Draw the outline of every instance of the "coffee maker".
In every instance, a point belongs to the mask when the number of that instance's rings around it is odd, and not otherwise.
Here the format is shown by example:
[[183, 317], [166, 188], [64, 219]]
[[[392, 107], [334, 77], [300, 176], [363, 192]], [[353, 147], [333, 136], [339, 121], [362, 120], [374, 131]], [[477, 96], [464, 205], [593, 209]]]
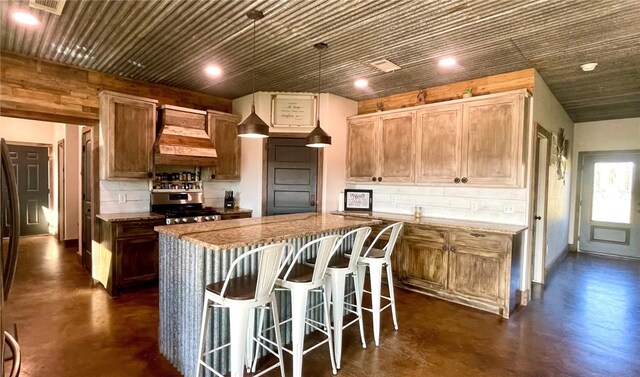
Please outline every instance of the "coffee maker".
[[233, 209], [234, 207], [234, 202], [233, 191], [225, 191], [224, 206], [225, 209]]

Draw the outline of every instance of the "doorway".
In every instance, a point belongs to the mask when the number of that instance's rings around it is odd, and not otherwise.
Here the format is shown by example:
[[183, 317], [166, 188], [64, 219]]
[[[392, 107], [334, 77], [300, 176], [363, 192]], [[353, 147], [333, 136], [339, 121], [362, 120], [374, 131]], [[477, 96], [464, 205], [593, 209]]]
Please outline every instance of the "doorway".
[[58, 197], [58, 228], [57, 233], [59, 242], [64, 242], [65, 238], [64, 232], [65, 226], [65, 176], [64, 172], [65, 168], [65, 144], [64, 140], [58, 141], [57, 152], [57, 177], [58, 183], [57, 187]]
[[49, 148], [46, 146], [39, 146], [8, 144], [10, 155], [15, 171], [19, 194], [20, 220], [20, 236], [45, 235], [49, 233], [49, 219], [52, 215], [49, 200]]
[[306, 142], [304, 138], [269, 138], [267, 149], [267, 197], [266, 215], [286, 214], [308, 212], [317, 212], [318, 149], [306, 147]]
[[540, 125], [536, 123], [537, 133], [534, 168], [535, 166], [533, 185], [534, 190], [533, 201], [533, 213], [532, 227], [533, 249], [533, 259], [531, 275], [533, 282], [543, 284], [545, 279], [545, 270], [547, 246], [546, 247], [547, 211], [548, 181], [550, 152], [549, 143], [552, 134]]
[[91, 272], [92, 268], [92, 201], [92, 184], [93, 180], [92, 173], [92, 135], [91, 128], [87, 127], [82, 130], [81, 151], [81, 207], [82, 212], [81, 219], [81, 237], [82, 241], [81, 250], [81, 255], [82, 265]]
[[640, 151], [612, 151], [610, 152], [589, 152], [581, 153], [581, 184], [579, 200], [579, 226], [578, 251], [634, 258], [640, 258], [640, 177], [638, 176], [640, 163]]

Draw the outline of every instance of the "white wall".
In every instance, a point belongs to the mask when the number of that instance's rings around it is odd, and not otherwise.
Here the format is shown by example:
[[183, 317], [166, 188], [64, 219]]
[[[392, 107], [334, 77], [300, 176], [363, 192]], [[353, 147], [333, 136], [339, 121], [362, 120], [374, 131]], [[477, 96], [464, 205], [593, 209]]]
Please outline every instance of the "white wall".
[[[568, 246], [569, 232], [569, 221], [571, 217], [570, 206], [570, 188], [573, 175], [571, 173], [574, 159], [569, 158], [567, 162], [567, 169], [564, 181], [558, 180], [554, 167], [550, 166], [548, 179], [547, 226], [546, 266], [552, 264]], [[536, 71], [534, 83], [533, 118], [533, 122], [539, 124], [549, 132], [557, 133], [560, 128], [564, 128], [565, 138], [569, 140], [570, 146], [574, 143], [574, 126], [571, 119]]]
[[[640, 149], [640, 118], [629, 118], [623, 119], [577, 123], [575, 124], [573, 149], [572, 160], [577, 162], [579, 152], [592, 151], [635, 150]], [[575, 201], [579, 183], [574, 180], [571, 185], [571, 219], [569, 231], [569, 242], [574, 244], [575, 220]], [[572, 166], [572, 176], [577, 177], [578, 162]]]
[[[337, 209], [337, 202], [338, 194], [345, 188], [346, 136], [346, 118], [357, 113], [357, 102], [334, 95], [320, 93], [320, 118], [322, 127], [332, 138], [332, 145], [324, 148], [322, 195], [323, 199], [321, 211], [325, 212]], [[262, 212], [263, 152], [263, 140], [242, 138], [241, 181], [239, 185], [240, 197], [239, 205], [244, 208], [253, 209], [253, 217], [260, 217]], [[256, 113], [266, 122], [270, 123], [271, 99], [272, 94], [291, 94], [293, 93], [257, 92], [255, 96]], [[243, 119], [250, 114], [252, 96], [249, 95], [233, 100], [233, 113], [240, 115]], [[310, 129], [282, 128], [270, 130], [272, 135], [295, 132], [308, 133]], [[311, 93], [297, 93], [301, 94], [313, 94]]]

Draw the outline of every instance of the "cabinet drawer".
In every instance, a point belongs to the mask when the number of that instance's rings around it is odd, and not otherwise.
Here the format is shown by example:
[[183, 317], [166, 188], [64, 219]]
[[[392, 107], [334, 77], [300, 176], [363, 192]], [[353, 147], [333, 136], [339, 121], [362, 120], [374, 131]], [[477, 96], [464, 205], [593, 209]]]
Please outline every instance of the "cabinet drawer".
[[447, 230], [426, 225], [405, 225], [404, 232], [404, 238], [409, 238], [416, 239], [427, 242], [446, 243]]
[[451, 232], [451, 237], [450, 244], [455, 246], [459, 249], [469, 249], [491, 253], [507, 253], [511, 248], [511, 237], [507, 235], [491, 233], [471, 231], [461, 231], [455, 230]]
[[153, 220], [155, 221], [133, 222], [125, 222], [117, 225], [117, 233], [116, 238], [134, 236], [151, 235], [155, 235], [154, 227], [159, 225], [163, 225], [163, 220]]

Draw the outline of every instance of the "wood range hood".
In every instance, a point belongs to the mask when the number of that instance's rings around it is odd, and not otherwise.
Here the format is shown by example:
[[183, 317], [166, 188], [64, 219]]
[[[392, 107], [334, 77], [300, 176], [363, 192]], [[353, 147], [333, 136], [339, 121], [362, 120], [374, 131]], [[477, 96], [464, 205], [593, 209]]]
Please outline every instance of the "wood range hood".
[[211, 139], [206, 120], [206, 111], [183, 108], [163, 104], [158, 110], [158, 123], [157, 136], [154, 148], [154, 165], [172, 165], [214, 167], [217, 161], [217, 152]]

